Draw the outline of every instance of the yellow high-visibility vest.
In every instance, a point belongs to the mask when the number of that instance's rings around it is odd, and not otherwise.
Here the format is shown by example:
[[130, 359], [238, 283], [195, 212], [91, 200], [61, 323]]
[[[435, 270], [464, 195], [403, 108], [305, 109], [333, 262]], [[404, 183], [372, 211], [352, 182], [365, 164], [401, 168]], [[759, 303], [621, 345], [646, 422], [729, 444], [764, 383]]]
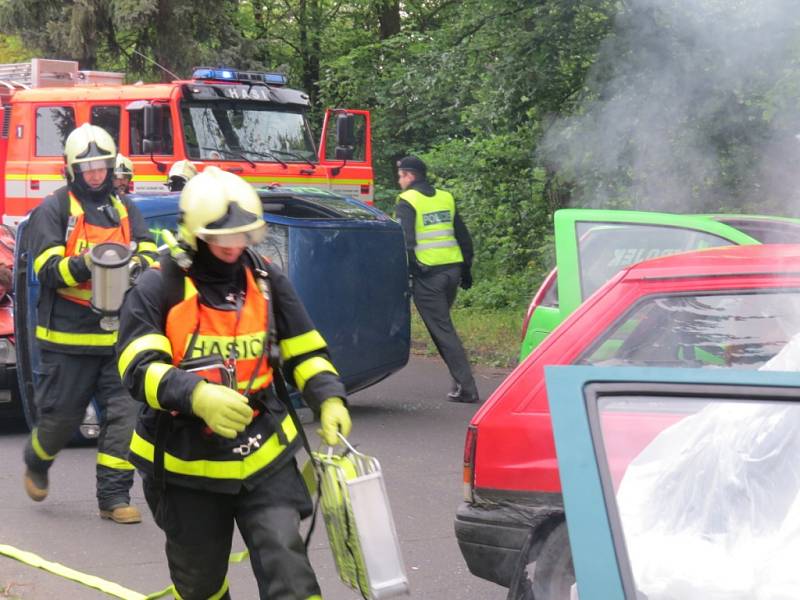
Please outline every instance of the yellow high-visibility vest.
[[417, 259], [421, 264], [432, 266], [459, 263], [463, 262], [463, 256], [455, 236], [454, 227], [455, 203], [453, 196], [448, 192], [437, 189], [434, 197], [426, 196], [416, 190], [407, 190], [401, 193], [398, 198], [408, 202], [416, 211], [415, 227], [416, 243], [414, 250]]

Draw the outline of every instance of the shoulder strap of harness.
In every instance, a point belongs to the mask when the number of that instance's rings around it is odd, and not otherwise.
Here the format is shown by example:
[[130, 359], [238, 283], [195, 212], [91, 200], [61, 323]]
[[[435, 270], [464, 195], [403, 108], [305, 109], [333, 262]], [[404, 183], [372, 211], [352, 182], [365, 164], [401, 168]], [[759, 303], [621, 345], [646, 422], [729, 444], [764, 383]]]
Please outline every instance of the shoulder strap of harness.
[[253, 249], [248, 247], [245, 251], [245, 258], [253, 270], [258, 285], [267, 302], [268, 312], [268, 360], [270, 365], [274, 371], [279, 371], [281, 367], [281, 360], [279, 346], [277, 340], [277, 334], [271, 292], [271, 287], [269, 279], [269, 273], [266, 259]]
[[273, 371], [273, 382], [277, 396], [286, 407], [302, 440], [304, 448], [313, 464], [315, 477], [317, 481], [317, 493], [314, 504], [310, 525], [304, 541], [307, 550], [315, 527], [321, 495], [321, 484], [318, 464], [314, 464], [313, 454], [310, 443], [292, 402], [283, 376], [282, 365], [274, 315], [274, 309], [272, 301], [268, 267], [266, 259], [253, 249], [248, 247], [245, 251], [246, 258], [252, 267], [260, 288], [267, 301], [268, 311], [268, 359]]

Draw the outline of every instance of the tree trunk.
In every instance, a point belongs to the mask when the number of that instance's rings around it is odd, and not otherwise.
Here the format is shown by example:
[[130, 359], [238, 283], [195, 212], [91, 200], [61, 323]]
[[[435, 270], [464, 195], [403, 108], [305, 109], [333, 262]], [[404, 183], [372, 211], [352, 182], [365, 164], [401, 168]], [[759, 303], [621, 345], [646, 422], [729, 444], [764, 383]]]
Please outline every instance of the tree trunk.
[[[154, 50], [155, 61], [164, 68], [170, 71], [174, 71], [175, 67], [173, 57], [175, 53], [173, 48], [174, 40], [172, 31], [175, 26], [173, 15], [173, 9], [171, 0], [158, 0], [158, 14], [155, 24], [156, 32]], [[158, 69], [161, 81], [168, 82], [172, 80], [172, 76], [162, 69]]]
[[399, 0], [381, 0], [378, 6], [378, 15], [380, 39], [383, 40], [392, 37], [400, 32], [401, 19], [400, 14], [400, 5]]
[[319, 0], [300, 0], [298, 10], [299, 42], [303, 68], [302, 78], [304, 91], [309, 95], [311, 106], [315, 107], [319, 92], [319, 80], [320, 76], [322, 20], [321, 15], [322, 8]]

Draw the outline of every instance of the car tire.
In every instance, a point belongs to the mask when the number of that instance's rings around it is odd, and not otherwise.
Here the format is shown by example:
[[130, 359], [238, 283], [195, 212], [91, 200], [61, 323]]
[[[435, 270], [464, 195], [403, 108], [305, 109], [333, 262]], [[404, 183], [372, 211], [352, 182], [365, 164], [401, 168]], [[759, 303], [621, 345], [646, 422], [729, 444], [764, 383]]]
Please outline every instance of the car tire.
[[575, 576], [566, 523], [562, 521], [552, 530], [545, 540], [537, 557], [535, 565], [532, 590], [534, 600], [570, 600], [571, 589], [575, 581]]
[[525, 544], [519, 561], [513, 575], [509, 587], [509, 591], [506, 600], [535, 600], [533, 594], [533, 581], [536, 562], [536, 553], [532, 547], [532, 533]]

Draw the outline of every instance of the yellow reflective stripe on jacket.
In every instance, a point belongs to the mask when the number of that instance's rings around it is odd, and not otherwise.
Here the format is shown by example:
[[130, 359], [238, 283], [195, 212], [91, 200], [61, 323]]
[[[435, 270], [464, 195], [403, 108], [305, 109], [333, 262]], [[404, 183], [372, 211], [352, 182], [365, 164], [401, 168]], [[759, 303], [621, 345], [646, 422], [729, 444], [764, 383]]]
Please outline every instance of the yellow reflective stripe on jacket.
[[112, 204], [117, 210], [121, 219], [128, 218], [128, 212], [125, 204], [114, 195], [110, 197]]
[[70, 201], [70, 215], [76, 217], [81, 216], [84, 212], [80, 203], [70, 191], [69, 197]]
[[158, 399], [158, 388], [162, 379], [170, 369], [176, 368], [173, 365], [159, 362], [150, 363], [145, 371], [144, 384], [145, 398], [148, 405], [155, 409], [163, 409]]
[[77, 285], [77, 281], [72, 274], [70, 270], [69, 265], [70, 257], [65, 257], [59, 261], [58, 265], [58, 269], [59, 273], [66, 284], [71, 287]]
[[34, 428], [31, 437], [31, 441], [32, 447], [37, 457], [42, 460], [46, 461], [50, 461], [54, 460], [55, 456], [47, 453], [42, 447], [38, 439], [38, 428]]
[[148, 351], [157, 351], [167, 355], [172, 359], [172, 347], [167, 337], [162, 334], [146, 334], [131, 341], [119, 355], [118, 366], [120, 377], [124, 377], [125, 373], [133, 360], [138, 354]]
[[140, 241], [137, 246], [137, 252], [152, 252], [157, 253], [158, 249], [157, 245], [153, 242], [149, 241]]
[[[264, 468], [280, 456], [287, 446], [280, 443], [277, 433], [273, 433], [257, 450], [239, 460], [187, 460], [181, 459], [167, 452], [164, 455], [164, 466], [167, 471], [176, 474], [214, 479], [226, 479], [243, 480], [253, 475]], [[141, 437], [134, 431], [130, 447], [132, 452], [143, 459], [152, 463], [154, 455], [154, 445]], [[291, 416], [287, 415], [280, 424], [289, 444], [297, 435], [297, 430]]]
[[33, 267], [34, 271], [37, 275], [46, 262], [53, 256], [59, 256], [63, 257], [65, 253], [65, 245], [58, 245], [44, 250], [34, 261]]
[[184, 290], [184, 300], [188, 299], [198, 294], [197, 290], [195, 286], [189, 277], [184, 277], [184, 283], [185, 281]]
[[324, 339], [316, 329], [303, 334], [282, 340], [279, 343], [282, 357], [284, 361], [300, 355], [322, 349], [326, 348], [326, 343]]
[[299, 390], [303, 391], [308, 380], [322, 372], [329, 372], [339, 375], [332, 363], [323, 357], [317, 356], [308, 359], [300, 363], [294, 370], [294, 374], [295, 382]]
[[92, 297], [92, 289], [68, 288], [59, 288], [55, 291], [61, 296], [74, 298], [87, 301], [90, 301]]
[[130, 471], [136, 469], [131, 463], [126, 460], [104, 453], [98, 452], [96, 461], [98, 465], [104, 466], [112, 469]]
[[[270, 376], [265, 374], [256, 378], [253, 383], [252, 387], [253, 391], [259, 389], [265, 386]], [[246, 381], [241, 381], [237, 382], [237, 390], [243, 391], [247, 389], [249, 384], [249, 379]]]
[[115, 344], [117, 337], [117, 332], [103, 333], [78, 333], [60, 332], [48, 329], [42, 326], [37, 326], [36, 331], [36, 337], [41, 340], [57, 344], [80, 346], [110, 347]]

